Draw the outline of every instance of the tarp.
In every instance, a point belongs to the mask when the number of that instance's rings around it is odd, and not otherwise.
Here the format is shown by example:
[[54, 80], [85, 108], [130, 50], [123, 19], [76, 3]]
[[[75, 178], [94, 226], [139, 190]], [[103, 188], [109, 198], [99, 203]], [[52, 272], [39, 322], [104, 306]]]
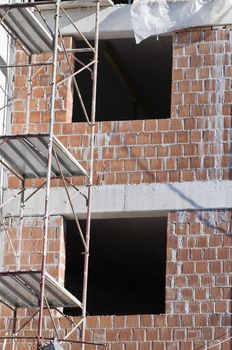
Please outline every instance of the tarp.
[[214, 26], [228, 24], [232, 24], [232, 0], [171, 0], [134, 0], [131, 8], [132, 24], [136, 42], [138, 43], [150, 36], [171, 32], [185, 28], [201, 26]]

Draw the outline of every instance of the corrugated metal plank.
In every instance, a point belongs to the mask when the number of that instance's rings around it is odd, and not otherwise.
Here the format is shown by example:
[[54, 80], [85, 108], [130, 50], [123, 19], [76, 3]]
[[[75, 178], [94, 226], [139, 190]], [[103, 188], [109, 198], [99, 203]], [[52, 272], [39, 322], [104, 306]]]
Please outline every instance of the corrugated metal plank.
[[[0, 295], [6, 299], [11, 305], [18, 307], [28, 308], [33, 307], [39, 307], [39, 302], [40, 288], [41, 272], [29, 271], [27, 272], [21, 271], [17, 272], [8, 272], [0, 273]], [[45, 281], [45, 294], [49, 304], [52, 307], [82, 307], [81, 302], [76, 298], [61, 285], [53, 278], [46, 272]]]
[[22, 172], [21, 167], [18, 166], [18, 164], [12, 162], [12, 155], [14, 154], [10, 154], [9, 147], [7, 144], [3, 144], [1, 145], [0, 146], [0, 153], [1, 157], [5, 160], [7, 164], [11, 165], [15, 171], [17, 173], [21, 176], [22, 176]]
[[[0, 136], [0, 141], [3, 140], [0, 144], [0, 154], [4, 160], [8, 163], [11, 168], [25, 178], [46, 177], [48, 160], [48, 150], [49, 136], [46, 134], [41, 134], [37, 135], [18, 135]], [[52, 139], [54, 150], [56, 151], [58, 159], [60, 163], [61, 169], [65, 177], [78, 176], [88, 176], [86, 171], [72, 155], [62, 144], [59, 140], [54, 137]], [[61, 177], [61, 175], [54, 155], [53, 154], [51, 167], [52, 173], [52, 177]]]
[[[48, 149], [49, 139], [48, 135], [47, 137], [42, 136], [38, 136], [38, 138], [31, 139], [30, 141], [36, 149], [39, 149], [45, 156], [46, 154], [46, 159], [48, 156]], [[60, 176], [59, 175], [59, 169], [56, 162], [55, 161], [52, 156], [51, 169], [52, 173], [52, 177]]]
[[1, 288], [1, 295], [7, 300], [12, 303], [13, 300], [13, 305], [19, 307], [23, 306], [26, 307], [33, 307], [34, 305], [33, 301], [31, 299], [30, 301], [31, 294], [26, 292], [25, 289], [16, 282], [14, 280], [11, 276], [4, 276], [0, 278]]
[[[3, 23], [15, 36], [21, 40], [24, 45], [31, 53], [35, 54], [52, 50], [52, 36], [42, 25], [31, 11], [30, 9], [26, 8], [12, 8], [5, 17]], [[5, 15], [5, 9], [0, 8], [0, 19]]]
[[46, 286], [50, 285], [51, 288], [56, 288], [57, 292], [59, 292], [63, 297], [66, 301], [67, 305], [69, 304], [73, 306], [77, 306], [82, 308], [82, 305], [80, 301], [75, 297], [67, 290], [61, 285], [51, 276], [47, 273], [46, 274]]
[[[17, 141], [19, 140], [15, 140], [14, 144], [12, 141], [8, 142], [9, 147], [16, 153], [16, 157], [22, 160], [23, 161], [22, 164], [25, 164], [26, 169], [29, 169], [26, 171], [30, 172], [31, 170], [31, 174], [33, 174], [38, 177], [40, 174], [37, 167], [36, 166], [35, 162], [31, 161], [28, 158], [28, 151], [27, 153], [23, 153], [20, 151], [20, 147], [17, 147]], [[34, 165], [35, 163], [35, 167]]]
[[64, 146], [55, 136], [53, 139], [53, 144], [55, 149], [57, 153], [58, 159], [61, 160], [65, 161], [65, 165], [67, 170], [68, 168], [70, 172], [73, 173], [78, 176], [81, 175], [89, 176], [87, 172], [73, 156]]
[[[30, 153], [32, 160], [30, 161], [35, 162], [35, 163], [37, 167], [40, 171], [40, 177], [46, 177], [47, 171], [48, 158], [47, 157], [48, 152], [43, 152], [40, 147], [40, 143], [38, 148], [36, 146], [33, 141], [33, 138], [29, 139], [22, 138], [21, 141], [23, 143], [24, 147], [30, 151]], [[55, 176], [55, 174], [52, 169], [53, 176]]]
[[[47, 283], [47, 280], [45, 280], [45, 295], [50, 306], [58, 307], [61, 306], [65, 306], [67, 301], [60, 295], [59, 294], [55, 288], [51, 288]], [[40, 285], [40, 280], [41, 276], [37, 274], [31, 274], [30, 279], [31, 283], [36, 286], [36, 287], [39, 291]]]

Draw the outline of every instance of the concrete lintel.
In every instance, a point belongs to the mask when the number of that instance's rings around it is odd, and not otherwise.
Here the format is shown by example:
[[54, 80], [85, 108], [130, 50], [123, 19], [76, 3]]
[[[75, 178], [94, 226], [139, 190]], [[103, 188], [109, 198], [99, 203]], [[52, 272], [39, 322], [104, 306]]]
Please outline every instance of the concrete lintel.
[[[131, 5], [116, 5], [109, 7], [104, 7], [100, 9], [100, 39], [128, 38], [134, 37], [132, 26], [130, 10], [131, 10]], [[66, 8], [67, 13], [85, 36], [89, 39], [94, 39], [95, 17], [95, 8]], [[68, 19], [63, 15], [61, 10], [60, 27], [61, 33], [65, 36], [71, 36], [78, 37], [78, 33]], [[43, 10], [43, 14], [51, 28], [53, 28], [54, 16], [54, 10]]]
[[[93, 207], [92, 205], [93, 218], [131, 217], [135, 216], [139, 217], [152, 216], [161, 216], [166, 215], [168, 211], [187, 210], [220, 209], [232, 207], [232, 197], [228, 195], [232, 190], [232, 182], [228, 181], [220, 182], [205, 182], [183, 183], [151, 184], [129, 185], [106, 185], [93, 187]], [[72, 213], [63, 188], [51, 188], [50, 213], [53, 215], [62, 215], [68, 218], [72, 218]], [[39, 191], [36, 195], [29, 200], [24, 211], [26, 216], [42, 216], [44, 213], [44, 205], [45, 189]], [[84, 218], [86, 214], [86, 203], [84, 198], [73, 189], [71, 187], [70, 192], [76, 211], [80, 218]], [[4, 215], [10, 215], [15, 216], [19, 215], [19, 199], [15, 199], [4, 207]], [[16, 190], [5, 190], [5, 201], [17, 192]], [[28, 189], [26, 196], [31, 193], [32, 189]]]

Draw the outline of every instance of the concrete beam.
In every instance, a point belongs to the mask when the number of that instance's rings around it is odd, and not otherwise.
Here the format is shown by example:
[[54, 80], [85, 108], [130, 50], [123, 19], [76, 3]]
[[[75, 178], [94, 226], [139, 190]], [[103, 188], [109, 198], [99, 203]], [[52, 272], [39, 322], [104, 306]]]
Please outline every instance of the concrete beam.
[[[228, 195], [232, 190], [232, 181], [223, 181], [221, 182], [206, 182], [184, 183], [151, 184], [129, 185], [113, 185], [97, 186], [93, 187], [93, 218], [107, 218], [126, 217], [165, 216], [169, 211], [186, 210], [220, 209], [232, 207], [232, 197]], [[72, 213], [63, 188], [51, 188], [50, 213], [53, 215], [61, 215], [72, 219]], [[40, 216], [44, 215], [44, 201], [45, 193], [44, 188], [28, 201], [25, 210], [25, 216]], [[74, 207], [80, 218], [84, 218], [86, 213], [86, 204], [84, 199], [75, 189], [70, 188], [70, 194], [73, 199]], [[4, 207], [4, 215], [19, 216], [19, 199], [15, 199]], [[6, 200], [17, 192], [16, 190], [5, 190], [4, 200]], [[33, 190], [27, 190], [26, 196]], [[87, 191], [83, 187], [82, 192]]]
[[[134, 37], [132, 26], [130, 10], [131, 10], [131, 5], [116, 5], [109, 7], [104, 7], [100, 9], [100, 39], [127, 38]], [[65, 6], [65, 10], [85, 36], [89, 39], [94, 39], [95, 15], [95, 8], [91, 7], [81, 8], [76, 8], [72, 7], [70, 8]], [[71, 36], [78, 37], [77, 32], [73, 26], [67, 18], [63, 15], [61, 10], [60, 24], [60, 28], [61, 32], [64, 36]], [[44, 9], [43, 14], [50, 27], [53, 28], [54, 10], [48, 9]], [[39, 15], [37, 19], [40, 19]]]
[[[132, 28], [131, 11], [131, 5], [125, 4], [119, 4], [106, 7], [101, 7], [100, 12], [100, 24], [99, 28], [100, 34], [100, 39], [132, 38], [134, 38], [134, 33]], [[85, 36], [89, 39], [94, 39], [95, 17], [95, 7], [77, 7], [75, 0], [61, 3], [65, 10]], [[72, 36], [78, 38], [77, 32], [69, 21], [61, 11], [60, 26], [61, 33], [65, 36]], [[49, 26], [53, 29], [54, 23], [54, 6], [48, 5], [41, 5], [40, 8]], [[216, 25], [220, 26], [226, 23], [231, 23], [229, 14], [223, 19], [217, 19]], [[192, 0], [168, 0], [169, 3], [186, 3]], [[165, 33], [161, 35], [171, 35], [171, 33]], [[38, 14], [38, 18], [43, 23], [40, 16]], [[209, 24], [205, 25], [213, 25], [213, 23]], [[202, 27], [204, 24], [200, 23]]]

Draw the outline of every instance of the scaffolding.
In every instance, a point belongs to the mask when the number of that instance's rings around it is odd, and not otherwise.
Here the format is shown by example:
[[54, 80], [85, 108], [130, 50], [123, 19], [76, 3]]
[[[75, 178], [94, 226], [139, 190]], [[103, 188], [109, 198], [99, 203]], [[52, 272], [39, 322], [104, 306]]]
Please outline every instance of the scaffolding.
[[[95, 34], [94, 45], [91, 44], [72, 19], [60, 0], [5, 4], [0, 4], [0, 24], [26, 54], [29, 60], [25, 63], [18, 63], [0, 66], [0, 68], [8, 70], [26, 66], [28, 79], [24, 130], [23, 134], [4, 135], [0, 137], [0, 161], [4, 168], [18, 178], [21, 184], [21, 188], [18, 193], [0, 205], [1, 210], [13, 199], [20, 197], [20, 207], [18, 245], [18, 250], [14, 251], [16, 258], [16, 271], [5, 271], [0, 273], [0, 290], [1, 302], [11, 310], [13, 318], [12, 334], [0, 337], [4, 350], [10, 340], [13, 350], [20, 341], [30, 341], [37, 344], [37, 349], [62, 349], [61, 344], [70, 343], [81, 343], [83, 348], [88, 343], [85, 338], [89, 256], [93, 170], [95, 123], [97, 73], [99, 29], [99, 16], [100, 6], [112, 6], [111, 0], [75, 0], [75, 8], [95, 6]], [[46, 272], [47, 260], [47, 246], [50, 214], [49, 210], [51, 183], [51, 179], [60, 179], [72, 211], [84, 250], [84, 263], [82, 297], [81, 302]], [[68, 79], [72, 79], [75, 89], [88, 124], [91, 128], [89, 170], [84, 169], [60, 141], [54, 136], [55, 106], [56, 93], [59, 85]], [[41, 269], [37, 271], [27, 271], [21, 270], [22, 237], [26, 203], [42, 188], [45, 188], [44, 217], [43, 216], [42, 258]], [[32, 78], [45, 66], [52, 66], [49, 131], [47, 134], [29, 134], [30, 114], [30, 103], [32, 83]], [[88, 178], [87, 196], [83, 195], [79, 189], [72, 185], [86, 200], [86, 233], [82, 232], [69, 190], [71, 183], [69, 179], [74, 176], [84, 176]], [[83, 48], [74, 49], [66, 48], [59, 24], [61, 15], [65, 17], [73, 27], [84, 44]], [[91, 72], [92, 86], [92, 99], [90, 116], [88, 113], [75, 77], [87, 68]], [[70, 331], [61, 339], [52, 313], [52, 309], [70, 320]], [[84, 52], [91, 52], [93, 56], [91, 62], [87, 64], [78, 59], [82, 67], [75, 71], [72, 67], [70, 56], [75, 59], [74, 53], [80, 54]], [[60, 54], [64, 55], [69, 68], [69, 76], [57, 82], [57, 65]], [[17, 324], [18, 308], [36, 308], [36, 310], [26, 322], [18, 329]], [[54, 336], [50, 338], [43, 336], [43, 321], [45, 308], [47, 310], [54, 328]], [[82, 316], [79, 322], [75, 322], [61, 311], [62, 307], [80, 307]], [[36, 317], [38, 322], [37, 335], [30, 337], [20, 334], [28, 323]], [[44, 5], [48, 5], [54, 9], [54, 28], [50, 28], [41, 9]], [[25, 180], [34, 178], [43, 178], [43, 182], [26, 197], [26, 192]], [[33, 63], [33, 55], [42, 54], [48, 52], [52, 53], [51, 59], [45, 61]], [[11, 239], [3, 219], [1, 218], [1, 226], [6, 232], [10, 243]], [[80, 330], [80, 336], [75, 340], [69, 338], [76, 330]], [[32, 67], [39, 67], [33, 76]], [[91, 342], [91, 344], [104, 345]], [[11, 242], [10, 246], [15, 250]]]

